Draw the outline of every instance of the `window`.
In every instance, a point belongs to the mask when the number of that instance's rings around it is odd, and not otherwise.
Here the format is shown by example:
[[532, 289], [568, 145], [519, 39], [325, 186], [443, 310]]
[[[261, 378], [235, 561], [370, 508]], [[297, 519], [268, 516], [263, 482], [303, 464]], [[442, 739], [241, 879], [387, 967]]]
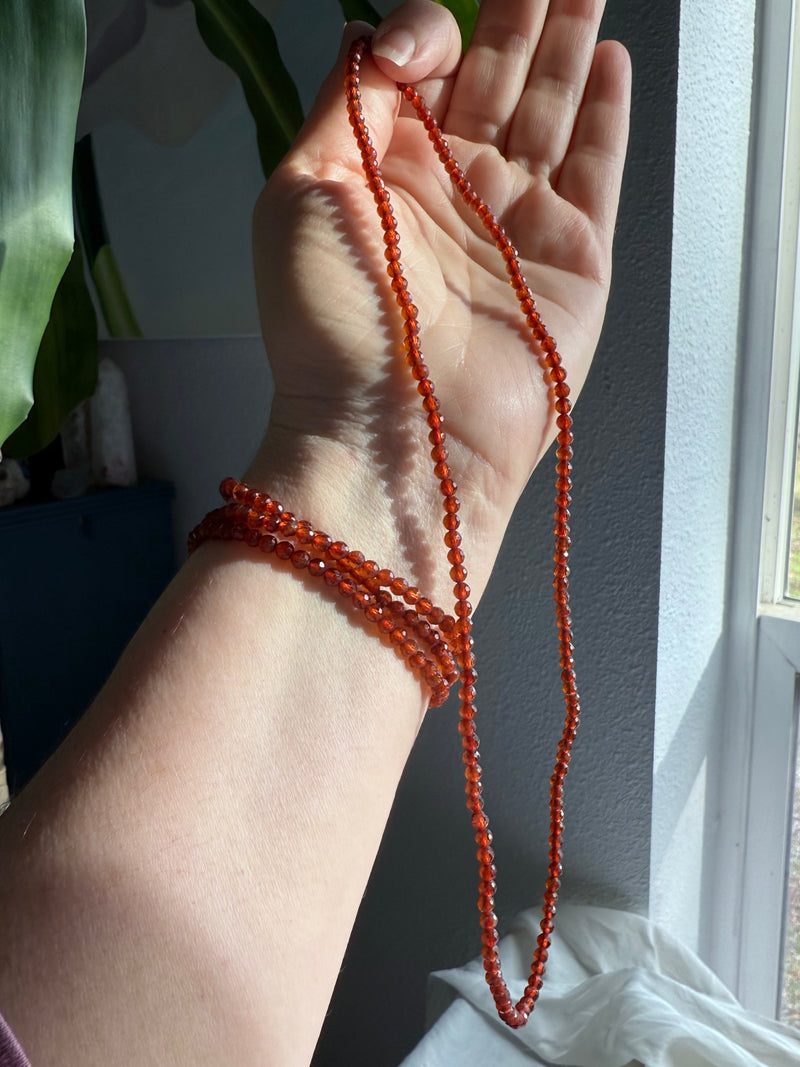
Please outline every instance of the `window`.
[[[800, 49], [790, 1], [771, 5], [762, 5], [760, 72], [753, 118], [755, 142], [751, 202], [751, 256], [740, 427], [740, 461], [731, 602], [731, 736], [723, 796], [738, 811], [739, 825], [728, 837], [728, 847], [738, 854], [738, 890], [734, 890], [736, 992], [747, 1008], [800, 1023], [800, 819], [792, 819], [793, 802], [800, 809], [800, 791], [794, 792], [800, 687], [800, 500], [795, 507], [800, 386], [800, 272], [797, 253], [800, 214]], [[760, 561], [752, 563], [753, 525], [762, 485], [763, 497]]]

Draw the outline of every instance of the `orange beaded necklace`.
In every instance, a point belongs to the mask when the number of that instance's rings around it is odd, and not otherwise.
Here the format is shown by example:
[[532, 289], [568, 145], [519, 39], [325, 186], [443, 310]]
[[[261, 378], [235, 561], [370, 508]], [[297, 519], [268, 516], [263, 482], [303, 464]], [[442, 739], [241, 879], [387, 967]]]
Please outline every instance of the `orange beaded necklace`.
[[521, 999], [514, 1005], [502, 974], [497, 950], [498, 936], [494, 902], [496, 874], [489, 821], [484, 809], [475, 718], [475, 661], [472, 646], [472, 615], [464, 554], [455, 521], [459, 506], [447, 461], [446, 437], [434, 388], [421, 354], [417, 314], [402, 270], [398, 235], [390, 201], [363, 116], [359, 88], [360, 65], [370, 44], [364, 37], [353, 44], [347, 62], [345, 85], [349, 118], [361, 152], [363, 168], [383, 228], [389, 274], [404, 323], [406, 360], [415, 379], [431, 429], [432, 456], [444, 503], [446, 533], [444, 537], [454, 583], [456, 626], [454, 649], [461, 680], [459, 729], [462, 739], [468, 809], [472, 814], [480, 873], [478, 906], [480, 913], [485, 975], [501, 1019], [512, 1027], [524, 1026], [539, 994], [550, 944], [560, 880], [563, 824], [563, 787], [579, 717], [579, 701], [573, 664], [568, 587], [569, 514], [573, 433], [568, 384], [556, 344], [541, 320], [531, 292], [522, 273], [518, 254], [490, 209], [473, 189], [452, 153], [436, 121], [419, 93], [411, 85], [397, 85], [428, 131], [432, 146], [463, 202], [477, 214], [501, 254], [522, 313], [545, 360], [553, 387], [559, 432], [556, 470], [554, 584], [562, 682], [567, 714], [551, 782], [549, 858], [550, 862], [544, 895], [543, 916], [529, 979]]
[[475, 193], [420, 94], [411, 85], [397, 85], [424, 124], [433, 147], [463, 202], [477, 214], [505, 261], [505, 269], [535, 343], [542, 355], [553, 390], [557, 424], [554, 594], [566, 719], [550, 784], [549, 868], [544, 891], [543, 915], [528, 982], [520, 1000], [514, 1005], [501, 970], [495, 912], [496, 870], [488, 817], [484, 810], [476, 717], [476, 673], [466, 564], [459, 527], [459, 503], [449, 465], [443, 416], [422, 354], [418, 318], [401, 263], [397, 224], [362, 112], [359, 89], [360, 67], [370, 41], [364, 37], [353, 43], [347, 59], [345, 83], [348, 112], [383, 231], [388, 274], [403, 321], [405, 359], [416, 382], [430, 431], [431, 455], [443, 498], [445, 542], [455, 598], [454, 615], [448, 615], [400, 577], [291, 513], [267, 495], [229, 477], [219, 486], [226, 505], [210, 513], [189, 536], [189, 551], [208, 539], [238, 540], [321, 579], [356, 606], [431, 689], [431, 706], [441, 706], [455, 681], [460, 681], [460, 719], [467, 802], [475, 835], [480, 878], [478, 904], [485, 975], [500, 1018], [512, 1028], [524, 1027], [540, 993], [552, 933], [562, 868], [563, 788], [578, 724], [580, 705], [575, 678], [568, 588], [569, 514], [573, 434], [569, 388], [557, 346], [541, 319], [521, 269], [518, 254], [487, 204]]

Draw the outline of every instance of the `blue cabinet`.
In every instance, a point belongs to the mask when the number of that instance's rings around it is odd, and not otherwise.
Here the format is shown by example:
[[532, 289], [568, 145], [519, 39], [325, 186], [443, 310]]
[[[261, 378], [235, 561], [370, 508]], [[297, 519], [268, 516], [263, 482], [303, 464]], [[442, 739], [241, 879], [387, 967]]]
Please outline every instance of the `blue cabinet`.
[[103, 685], [123, 649], [175, 572], [171, 514], [172, 486], [162, 483], [151, 483], [127, 489], [111, 489], [71, 500], [17, 505], [0, 510], [0, 718], [10, 793], [18, 792], [54, 750]]

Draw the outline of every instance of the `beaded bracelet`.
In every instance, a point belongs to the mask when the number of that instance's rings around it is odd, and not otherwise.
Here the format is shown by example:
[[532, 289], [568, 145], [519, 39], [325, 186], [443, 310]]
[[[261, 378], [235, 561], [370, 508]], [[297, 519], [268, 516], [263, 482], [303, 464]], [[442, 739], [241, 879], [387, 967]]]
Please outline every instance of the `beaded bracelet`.
[[298, 520], [278, 502], [241, 482], [229, 477], [220, 484], [220, 492], [227, 505], [211, 512], [189, 535], [189, 553], [206, 540], [237, 540], [290, 563], [296, 570], [307, 570], [309, 575], [320, 578], [363, 613], [367, 621], [398, 650], [411, 670], [429, 686], [431, 691], [430, 706], [437, 707], [444, 703], [452, 685], [460, 676], [452, 646], [458, 623], [402, 578], [327, 534], [314, 530], [307, 520]]
[[556, 343], [543, 323], [521, 268], [518, 254], [487, 204], [480, 198], [457, 163], [433, 115], [413, 86], [398, 82], [398, 88], [424, 124], [433, 148], [465, 205], [475, 212], [499, 251], [552, 390], [557, 428], [555, 517], [554, 588], [562, 686], [567, 714], [550, 783], [549, 867], [543, 897], [542, 920], [528, 980], [521, 998], [514, 1004], [501, 970], [497, 947], [499, 940], [494, 904], [497, 874], [489, 821], [484, 809], [476, 718], [475, 663], [467, 572], [459, 527], [459, 503], [448, 460], [443, 417], [421, 349], [418, 315], [401, 263], [397, 222], [362, 112], [359, 87], [360, 67], [370, 42], [362, 37], [352, 45], [347, 59], [345, 87], [349, 119], [360, 150], [367, 183], [376, 204], [386, 246], [387, 273], [403, 320], [403, 353], [419, 393], [430, 431], [431, 455], [443, 499], [446, 548], [455, 597], [454, 615], [447, 615], [403, 579], [295, 517], [266, 495], [230, 478], [221, 484], [225, 506], [211, 513], [190, 535], [190, 551], [207, 539], [236, 539], [326, 582], [355, 605], [431, 689], [431, 706], [443, 704], [454, 681], [460, 680], [458, 729], [462, 739], [466, 801], [475, 835], [479, 868], [479, 907], [484, 972], [501, 1020], [514, 1029], [525, 1025], [540, 993], [554, 924], [562, 868], [563, 790], [579, 719], [580, 703], [575, 677], [568, 587], [569, 517], [573, 436], [569, 385]]

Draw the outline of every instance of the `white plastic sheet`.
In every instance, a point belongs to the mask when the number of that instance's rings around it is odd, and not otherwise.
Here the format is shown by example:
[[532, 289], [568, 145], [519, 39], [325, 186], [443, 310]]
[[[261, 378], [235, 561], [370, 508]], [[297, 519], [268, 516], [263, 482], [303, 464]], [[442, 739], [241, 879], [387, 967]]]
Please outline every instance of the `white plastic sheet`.
[[[800, 1031], [744, 1010], [716, 976], [676, 939], [639, 915], [608, 909], [563, 904], [559, 910], [544, 986], [534, 1013], [525, 1028], [514, 1032], [498, 1021], [480, 962], [430, 975], [429, 1016], [436, 1019], [425, 1038], [403, 1062], [402, 1067], [522, 1067], [541, 1064], [586, 1067], [800, 1067]], [[500, 946], [503, 971], [515, 1000], [522, 995], [538, 930], [538, 912], [524, 912]]]

